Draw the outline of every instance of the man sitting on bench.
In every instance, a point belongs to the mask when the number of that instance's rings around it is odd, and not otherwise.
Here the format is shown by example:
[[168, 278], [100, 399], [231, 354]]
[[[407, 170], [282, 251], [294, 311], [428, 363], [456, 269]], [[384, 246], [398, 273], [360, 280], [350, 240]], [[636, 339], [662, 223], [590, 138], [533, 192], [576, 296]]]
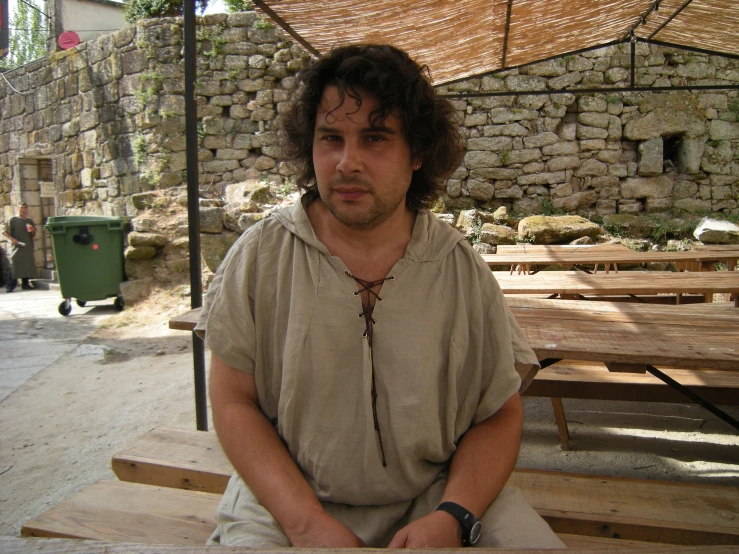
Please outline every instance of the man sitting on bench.
[[336, 48], [302, 73], [290, 113], [282, 118], [282, 152], [299, 167], [298, 184], [305, 191], [300, 201], [251, 227], [232, 248], [213, 280], [200, 323], [212, 354], [210, 385], [214, 424], [223, 447], [235, 470], [216, 515], [218, 526], [210, 542], [259, 548], [302, 547], [457, 547], [464, 545], [561, 548], [565, 546], [515, 488], [505, 486], [518, 454], [522, 424], [519, 370], [527, 383], [538, 365], [488, 268], [459, 232], [437, 219], [428, 209], [461, 159], [463, 140], [454, 122], [453, 106], [436, 95], [422, 68], [401, 51], [385, 45], [361, 45]]

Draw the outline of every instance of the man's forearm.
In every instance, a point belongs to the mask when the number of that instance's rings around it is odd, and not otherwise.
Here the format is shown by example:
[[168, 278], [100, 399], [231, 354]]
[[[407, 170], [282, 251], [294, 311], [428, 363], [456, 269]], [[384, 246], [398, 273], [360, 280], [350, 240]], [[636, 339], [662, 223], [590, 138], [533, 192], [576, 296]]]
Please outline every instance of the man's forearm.
[[299, 529], [302, 524], [300, 520], [315, 511], [322, 509], [317, 498], [288, 452], [275, 430], [257, 406], [232, 402], [214, 411], [214, 424], [225, 452], [239, 474], [244, 480], [262, 505], [268, 510], [288, 533], [293, 528]]
[[520, 397], [517, 392], [494, 415], [470, 428], [460, 441], [452, 460], [447, 484], [442, 500], [456, 502], [472, 512], [480, 518], [500, 492], [507, 481], [515, 465], [520, 446], [523, 413]]
[[274, 428], [258, 406], [255, 393], [244, 395], [233, 393], [226, 380], [218, 382], [214, 377], [223, 371], [238, 371], [228, 366], [214, 356], [211, 368], [211, 394], [214, 422], [220, 441], [230, 461], [262, 506], [266, 508], [280, 525], [294, 546], [362, 546], [361, 541], [350, 531], [326, 513], [317, 497], [288, 451]]

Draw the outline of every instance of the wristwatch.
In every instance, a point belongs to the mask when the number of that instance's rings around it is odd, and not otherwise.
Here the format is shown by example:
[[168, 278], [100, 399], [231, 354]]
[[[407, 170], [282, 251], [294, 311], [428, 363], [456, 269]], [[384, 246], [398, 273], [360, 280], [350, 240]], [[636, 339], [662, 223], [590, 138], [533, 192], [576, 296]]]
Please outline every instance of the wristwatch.
[[476, 517], [476, 516], [458, 504], [451, 502], [443, 502], [438, 506], [437, 511], [439, 510], [447, 512], [454, 516], [460, 523], [462, 530], [462, 542], [463, 546], [473, 546], [478, 542], [481, 535], [482, 526], [480, 521]]

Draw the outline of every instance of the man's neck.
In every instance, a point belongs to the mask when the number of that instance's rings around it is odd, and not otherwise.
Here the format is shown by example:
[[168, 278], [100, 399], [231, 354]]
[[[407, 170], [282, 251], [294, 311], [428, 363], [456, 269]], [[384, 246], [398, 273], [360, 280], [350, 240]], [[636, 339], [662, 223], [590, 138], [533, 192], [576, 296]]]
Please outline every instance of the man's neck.
[[411, 239], [416, 217], [416, 214], [409, 209], [404, 204], [387, 219], [376, 226], [369, 229], [355, 229], [347, 226], [334, 217], [319, 197], [310, 203], [307, 207], [308, 217], [317, 236], [328, 248], [332, 254], [337, 255], [335, 251], [363, 253], [369, 257], [402, 248], [403, 252]]

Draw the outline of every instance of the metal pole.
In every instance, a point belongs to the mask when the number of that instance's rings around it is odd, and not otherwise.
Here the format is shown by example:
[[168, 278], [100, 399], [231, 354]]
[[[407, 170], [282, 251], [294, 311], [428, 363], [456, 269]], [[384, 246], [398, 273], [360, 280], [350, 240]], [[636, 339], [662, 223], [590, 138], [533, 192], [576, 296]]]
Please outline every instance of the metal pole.
[[[195, 95], [195, 83], [197, 78], [195, 16], [195, 0], [184, 0], [184, 39], [186, 150], [189, 242], [191, 295], [191, 309], [199, 308], [202, 304], [202, 289], [199, 210], [197, 110]], [[208, 431], [204, 346], [203, 342], [194, 331], [192, 335], [196, 417], [197, 430]]]

